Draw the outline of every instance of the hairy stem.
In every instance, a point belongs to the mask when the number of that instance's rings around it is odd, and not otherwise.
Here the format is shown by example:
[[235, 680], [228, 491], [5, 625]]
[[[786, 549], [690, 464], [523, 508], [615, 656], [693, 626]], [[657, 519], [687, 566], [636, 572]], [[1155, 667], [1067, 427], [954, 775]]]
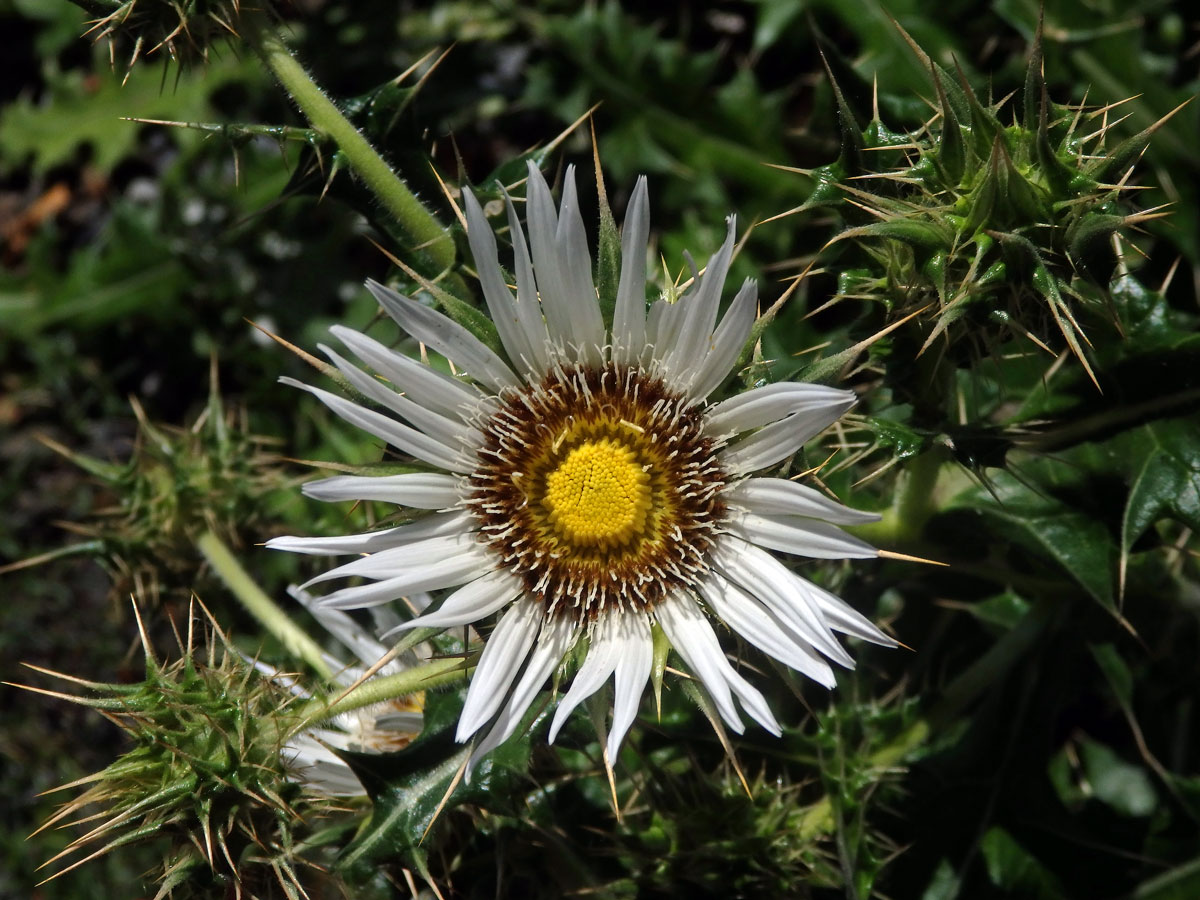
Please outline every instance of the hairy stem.
[[196, 542], [197, 547], [222, 580], [243, 606], [250, 613], [296, 657], [305, 661], [324, 678], [329, 679], [332, 674], [322, 655], [319, 645], [274, 602], [262, 590], [239, 563], [221, 540], [211, 531], [206, 531]]
[[472, 667], [461, 658], [442, 658], [397, 673], [369, 678], [336, 698], [315, 698], [301, 710], [301, 718], [296, 730], [302, 730], [340, 714], [423, 691], [463, 681]]
[[446, 270], [455, 263], [455, 247], [450, 235], [316, 83], [287, 47], [277, 32], [265, 22], [245, 29], [245, 37], [290, 95], [313, 127], [326, 134], [334, 141], [368, 189], [394, 217], [420, 250], [426, 254], [438, 270]]

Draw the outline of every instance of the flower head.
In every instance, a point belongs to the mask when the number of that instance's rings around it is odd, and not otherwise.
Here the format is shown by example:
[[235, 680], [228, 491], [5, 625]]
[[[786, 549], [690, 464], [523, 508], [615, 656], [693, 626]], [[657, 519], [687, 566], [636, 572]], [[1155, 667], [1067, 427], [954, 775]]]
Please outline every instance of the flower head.
[[[423, 725], [423, 695], [416, 694], [341, 713], [319, 726], [298, 732], [285, 741], [281, 753], [292, 779], [305, 785], [311, 792], [326, 796], [353, 796], [365, 794], [365, 789], [350, 767], [335, 750], [374, 753], [394, 752], [404, 748], [420, 733]], [[293, 589], [292, 594], [334, 638], [358, 659], [349, 663], [331, 655], [325, 657], [337, 686], [347, 688], [359, 682], [377, 662], [389, 652], [389, 648], [370, 634], [345, 612], [327, 607], [305, 592]], [[311, 693], [292, 678], [261, 661], [254, 661], [255, 667], [299, 697], [310, 698]], [[373, 674], [380, 676], [396, 674], [416, 661], [416, 654], [410, 653], [387, 662]], [[378, 629], [392, 632], [400, 620], [384, 606], [373, 609]], [[416, 606], [423, 609], [428, 602], [427, 596], [418, 596]]]
[[379, 500], [433, 513], [388, 530], [337, 538], [277, 537], [269, 546], [306, 553], [366, 554], [305, 585], [359, 576], [366, 581], [326, 593], [318, 602], [329, 609], [376, 606], [413, 591], [447, 591], [441, 603], [404, 626], [464, 626], [500, 613], [472, 678], [456, 735], [461, 742], [479, 734], [474, 760], [508, 738], [571, 648], [586, 636], [587, 655], [553, 716], [551, 741], [573, 709], [613, 676], [616, 694], [607, 750], [612, 757], [632, 723], [651, 673], [656, 623], [710, 696], [724, 721], [739, 734], [743, 727], [736, 704], [774, 734], [781, 730], [761, 693], [730, 665], [709, 620], [715, 617], [769, 655], [829, 687], [835, 682], [829, 662], [854, 665], [834, 631], [889, 646], [896, 643], [843, 601], [794, 573], [770, 551], [815, 558], [874, 557], [877, 551], [837, 527], [873, 520], [791, 480], [752, 475], [787, 459], [854, 404], [853, 393], [819, 385], [779, 382], [708, 402], [729, 376], [751, 334], [756, 314], [756, 285], [748, 279], [719, 318], [720, 301], [735, 242], [732, 216], [725, 241], [683, 297], [646, 304], [647, 186], [638, 180], [622, 234], [621, 272], [610, 324], [600, 308], [571, 170], [557, 211], [541, 173], [530, 165], [526, 233], [509, 201], [516, 293], [507, 286], [499, 264], [495, 238], [476, 199], [465, 193], [468, 235], [484, 295], [505, 356], [442, 314], [371, 281], [370, 292], [409, 335], [453, 362], [473, 380], [453, 378], [347, 328], [331, 329], [347, 348], [391, 383], [390, 388], [326, 347], [321, 347], [354, 388], [388, 414], [298, 382], [343, 418], [429, 467], [429, 471], [376, 477], [340, 476], [306, 485], [307, 495], [325, 500]]

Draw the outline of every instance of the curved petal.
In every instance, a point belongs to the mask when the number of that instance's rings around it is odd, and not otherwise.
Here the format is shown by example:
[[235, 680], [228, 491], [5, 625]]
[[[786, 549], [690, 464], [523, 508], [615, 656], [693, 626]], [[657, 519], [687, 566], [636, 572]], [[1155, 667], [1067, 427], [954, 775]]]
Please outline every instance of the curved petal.
[[375, 298], [408, 334], [452, 360], [474, 378], [498, 393], [507, 387], [519, 387], [520, 381], [504, 361], [469, 331], [438, 312], [401, 295], [377, 282], [369, 279], [366, 286]]
[[741, 506], [751, 512], [766, 515], [790, 515], [819, 519], [842, 525], [857, 525], [880, 520], [880, 515], [849, 508], [829, 498], [812, 488], [787, 479], [765, 478], [748, 478], [732, 483], [722, 493], [725, 501]]
[[344, 536], [316, 537], [281, 536], [268, 540], [265, 545], [269, 549], [295, 552], [312, 555], [336, 555], [374, 553], [433, 537], [460, 534], [472, 528], [473, 523], [468, 512], [455, 512], [445, 514], [428, 516], [412, 523], [388, 529]]
[[420, 571], [471, 550], [482, 550], [482, 546], [474, 534], [464, 534], [460, 532], [432, 537], [358, 558], [323, 572], [301, 585], [301, 590], [306, 590], [313, 585], [344, 577], [359, 576], [375, 580], [389, 579], [415, 570]]
[[537, 286], [525, 234], [510, 197], [506, 191], [504, 195], [514, 255], [514, 266], [517, 285], [517, 310], [519, 319], [525, 332], [536, 371], [544, 373], [550, 369], [552, 356], [550, 339], [538, 297]]
[[724, 525], [730, 532], [756, 545], [789, 554], [822, 559], [871, 558], [878, 556], [878, 551], [865, 542], [842, 531], [838, 526], [819, 520], [794, 517], [766, 516], [740, 512], [729, 517]]
[[706, 432], [714, 436], [736, 434], [776, 422], [789, 416], [797, 415], [807, 420], [805, 427], [812, 428], [811, 434], [816, 434], [835, 421], [857, 402], [857, 396], [852, 392], [816, 384], [797, 382], [778, 382], [742, 392], [711, 407], [705, 415]]
[[551, 338], [557, 344], [575, 347], [580, 362], [599, 363], [599, 348], [604, 344], [604, 331], [597, 298], [591, 284], [591, 262], [575, 195], [573, 167], [568, 167], [563, 193], [562, 216], [555, 212], [549, 189], [542, 174], [533, 163], [528, 163], [527, 217], [529, 241], [543, 311]]
[[801, 583], [816, 601], [825, 620], [833, 629], [871, 643], [889, 647], [898, 646], [898, 642], [880, 630], [877, 626], [839, 597], [803, 578], [796, 576]]
[[318, 344], [318, 348], [329, 358], [355, 389], [369, 399], [395, 412], [423, 433], [449, 447], [477, 449], [483, 444], [483, 436], [477, 429], [464, 423], [457, 417], [451, 418], [429, 409], [398, 393], [348, 361], [324, 344]]
[[456, 732], [456, 740], [461, 743], [468, 739], [495, 714], [504, 700], [509, 688], [534, 645], [539, 631], [542, 614], [540, 606], [531, 599], [514, 604], [501, 618], [487, 640], [478, 664], [473, 674]]
[[574, 327], [575, 341], [580, 348], [580, 361], [595, 365], [602, 362], [602, 349], [606, 342], [605, 329], [592, 276], [592, 261], [578, 201], [574, 167], [568, 165], [563, 187], [556, 236], [556, 242], [566, 289], [563, 299], [570, 301], [569, 314]]
[[394, 601], [415, 592], [454, 587], [477, 577], [491, 565], [490, 558], [484, 549], [477, 545], [462, 550], [435, 563], [421, 566], [393, 577], [367, 584], [341, 589], [320, 597], [320, 604], [335, 609], [363, 608]]
[[698, 362], [688, 379], [691, 383], [687, 393], [694, 399], [703, 399], [724, 382], [738, 358], [750, 335], [755, 319], [757, 295], [757, 283], [751, 279], [747, 279], [733, 300], [712, 338], [711, 345], [702, 362]]
[[561, 662], [579, 634], [578, 627], [569, 620], [556, 617], [543, 624], [521, 677], [500, 710], [495, 722], [485, 737], [479, 741], [472, 753], [469, 768], [473, 766], [480, 758], [505, 741], [513, 734], [546, 681]]
[[637, 181], [628, 205], [622, 231], [621, 268], [614, 314], [612, 333], [612, 359], [616, 364], [634, 365], [640, 358], [646, 342], [646, 256], [649, 237], [649, 218], [648, 185], [646, 177], [641, 175]]
[[519, 316], [517, 306], [500, 270], [495, 236], [477, 200], [470, 191], [463, 191], [463, 202], [468, 223], [467, 236], [486, 303], [501, 340], [511, 360], [526, 371], [530, 371], [537, 363]]
[[809, 597], [796, 577], [771, 555], [753, 545], [724, 534], [713, 551], [713, 562], [724, 577], [757, 599], [778, 616], [788, 622], [816, 649], [831, 659], [848, 668], [854, 668], [853, 659], [833, 637], [814, 600]]
[[812, 648], [809, 643], [797, 635], [787, 624], [754, 598], [723, 578], [714, 575], [700, 585], [701, 596], [719, 618], [744, 639], [772, 657], [828, 688], [835, 687], [835, 679], [831, 668]]
[[718, 455], [724, 469], [736, 475], [742, 475], [758, 471], [780, 462], [794, 454], [806, 443], [826, 428], [834, 420], [800, 413], [792, 415], [761, 428], [756, 432], [725, 447]]
[[330, 502], [349, 500], [373, 500], [393, 503], [411, 508], [437, 510], [452, 507], [460, 501], [459, 479], [448, 474], [412, 472], [386, 476], [336, 476], [307, 483], [302, 486], [302, 492], [308, 497]]
[[437, 371], [429, 366], [385, 346], [367, 335], [341, 325], [333, 325], [330, 330], [347, 348], [401, 391], [422, 405], [448, 416], [468, 419], [474, 415], [484, 395], [470, 383]]
[[740, 733], [745, 729], [732, 702], [732, 695], [736, 694], [747, 712], [776, 736], [782, 732], [761, 693], [746, 681], [728, 662], [716, 636], [699, 606], [691, 598], [677, 594], [655, 607], [655, 613], [672, 645], [707, 689], [722, 717], [733, 731]]
[[618, 638], [622, 643], [615, 673], [614, 710], [606, 749], [610, 760], [614, 760], [624, 737], [635, 720], [646, 685], [650, 678], [653, 661], [653, 639], [649, 620], [643, 615], [623, 614]]
[[447, 597], [440, 607], [399, 625], [383, 636], [416, 627], [450, 627], [475, 623], [494, 613], [523, 593], [523, 584], [507, 570], [502, 568], [488, 573], [463, 586]]
[[279, 382], [307, 391], [315, 396], [339, 417], [395, 447], [428, 464], [455, 472], [466, 473], [474, 469], [474, 461], [459, 448], [449, 446], [422, 432], [372, 410], [367, 409], [329, 392], [303, 383], [289, 377], [282, 377]]
[[[655, 348], [655, 356], [668, 382], [682, 391], [686, 391], [690, 374], [698, 361], [706, 357], [710, 348], [721, 294], [732, 257], [736, 230], [736, 216], [729, 216], [727, 220], [727, 235], [722, 245], [711, 258], [695, 289], [664, 310], [659, 327], [660, 344]], [[670, 346], [663, 346], [661, 342], [663, 335], [670, 335]]]

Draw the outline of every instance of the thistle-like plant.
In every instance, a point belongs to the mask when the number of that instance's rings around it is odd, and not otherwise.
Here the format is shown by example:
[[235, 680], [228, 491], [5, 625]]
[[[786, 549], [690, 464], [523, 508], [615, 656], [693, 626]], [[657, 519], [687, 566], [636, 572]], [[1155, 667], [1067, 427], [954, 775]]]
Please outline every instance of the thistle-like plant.
[[261, 499], [267, 491], [282, 484], [284, 479], [267, 449], [268, 439], [249, 434], [243, 411], [227, 408], [222, 401], [214, 367], [208, 403], [192, 425], [178, 428], [153, 425], [136, 399], [132, 404], [138, 424], [137, 440], [127, 462], [115, 463], [73, 451], [46, 437], [42, 442], [91, 474], [114, 500], [87, 522], [59, 523], [85, 540], [11, 565], [2, 571], [34, 565], [69, 555], [88, 555], [98, 559], [113, 576], [115, 593], [154, 598], [164, 586], [194, 570], [199, 561], [194, 541], [208, 530], [231, 542], [262, 516]]
[[216, 886], [230, 897], [305, 896], [297, 871], [296, 832], [328, 810], [328, 803], [289, 780], [285, 743], [302, 725], [304, 705], [282, 685], [262, 675], [232, 647], [213, 623], [202, 659], [194, 651], [191, 625], [181, 658], [169, 664], [157, 660], [138, 618], [147, 663], [144, 680], [135, 684], [104, 684], [32, 667], [86, 688], [93, 696], [84, 697], [30, 688], [95, 709], [126, 732], [133, 746], [104, 770], [57, 789], [87, 786], [41, 827], [89, 824], [88, 828], [46, 866], [80, 852], [89, 851], [52, 878], [120, 847], [145, 840], [162, 839], [169, 845], [158, 879], [158, 898]]
[[88, 33], [97, 41], [107, 41], [111, 61], [115, 64], [118, 45], [128, 54], [127, 71], [132, 69], [139, 59], [163, 53], [171, 60], [185, 66], [205, 63], [214, 43], [238, 36], [244, 14], [270, 5], [257, 3], [245, 5], [239, 0], [74, 0], [78, 5], [95, 17]]
[[[1012, 337], [1022, 337], [1055, 354], [1068, 348], [1095, 383], [1084, 324], [1105, 309], [1108, 287], [1128, 233], [1140, 223], [1166, 214], [1160, 207], [1136, 212], [1129, 202], [1132, 171], [1153, 134], [1173, 113], [1110, 149], [1107, 140], [1117, 121], [1109, 115], [1118, 104], [1096, 108], [1052, 102], [1044, 80], [1040, 29], [1034, 43], [1021, 96], [984, 102], [968, 84], [960, 68], [954, 74], [939, 66], [896, 24], [932, 78], [934, 117], [914, 132], [893, 131], [881, 120], [877, 93], [870, 122], [863, 129], [841, 88], [829, 72], [841, 127], [841, 153], [836, 161], [809, 172], [817, 187], [799, 210], [835, 210], [847, 227], [828, 244], [825, 266], [840, 268], [835, 300], [862, 299], [881, 302], [895, 319], [913, 314], [920, 328], [918, 356], [941, 340], [956, 363], [981, 358]], [[841, 244], [856, 243], [861, 253], [836, 255]]]

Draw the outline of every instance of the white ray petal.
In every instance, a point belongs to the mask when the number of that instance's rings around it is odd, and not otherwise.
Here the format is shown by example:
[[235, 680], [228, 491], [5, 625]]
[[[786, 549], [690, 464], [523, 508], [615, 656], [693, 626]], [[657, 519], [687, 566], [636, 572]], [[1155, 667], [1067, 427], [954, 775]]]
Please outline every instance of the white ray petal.
[[666, 311], [671, 305], [664, 300], [660, 299], [651, 302], [646, 313], [645, 338], [647, 344], [652, 348], [658, 346], [660, 339], [659, 331], [661, 322]]
[[796, 577], [771, 555], [753, 545], [724, 534], [714, 549], [712, 556], [714, 563], [727, 580], [739, 586], [766, 606], [778, 616], [788, 622], [816, 649], [834, 661], [848, 668], [854, 668], [854, 661], [832, 635], [813, 598], [809, 597]]
[[[388, 651], [387, 647], [373, 637], [350, 616], [341, 611], [328, 608], [322, 605], [319, 598], [300, 590], [290, 592], [314, 617], [322, 627], [332, 635], [345, 647], [354, 653], [363, 666], [370, 667], [380, 660]], [[358, 666], [349, 666], [339, 661], [332, 668], [346, 667], [354, 669], [356, 673], [361, 671]]]
[[649, 620], [645, 615], [629, 613], [622, 615], [618, 637], [620, 645], [615, 677], [614, 704], [613, 718], [608, 737], [607, 750], [610, 761], [615, 760], [621, 743], [636, 718], [645, 687], [650, 678], [653, 660], [653, 639]]
[[462, 533], [473, 527], [472, 517], [466, 512], [455, 512], [446, 514], [427, 516], [415, 522], [388, 529], [344, 536], [314, 537], [281, 536], [268, 540], [265, 546], [274, 550], [281, 550], [312, 555], [334, 555], [374, 553], [436, 536]]
[[699, 587], [701, 595], [716, 615], [735, 632], [762, 651], [828, 688], [835, 687], [835, 679], [831, 668], [794, 629], [751, 596], [721, 577], [713, 574]]
[[474, 748], [469, 765], [473, 767], [482, 757], [509, 738], [520, 724], [536, 696], [552, 673], [562, 661], [579, 634], [579, 628], [571, 621], [560, 617], [555, 617], [545, 623], [535, 641], [525, 668], [511, 694], [505, 701], [490, 731]]
[[510, 360], [526, 371], [536, 363], [528, 337], [520, 321], [516, 303], [500, 271], [495, 236], [477, 200], [470, 191], [463, 191], [463, 199], [468, 225], [467, 234], [477, 272], [487, 305]]
[[735, 475], [749, 474], [778, 463], [794, 454], [806, 443], [831, 424], [823, 417], [810, 416], [801, 413], [792, 415], [761, 428], [749, 436], [732, 443], [718, 453], [718, 457], [726, 470]]
[[806, 579], [796, 576], [814, 598], [819, 607], [824, 618], [831, 628], [871, 643], [889, 647], [898, 646], [898, 642], [883, 632], [872, 622], [840, 598]]
[[852, 392], [815, 384], [796, 382], [777, 382], [740, 393], [712, 406], [705, 416], [706, 431], [713, 435], [732, 435], [772, 423], [791, 415], [798, 415], [805, 420], [805, 428], [813, 427], [812, 434], [818, 433], [845, 413], [857, 400], [856, 395]]
[[574, 342], [574, 327], [569, 316], [570, 306], [566, 299], [566, 287], [556, 242], [558, 218], [550, 191], [541, 172], [533, 163], [529, 161], [526, 200], [527, 231], [539, 296], [549, 335], [554, 345], [565, 346]]
[[338, 590], [320, 598], [320, 602], [327, 607], [338, 609], [362, 608], [393, 601], [414, 592], [454, 587], [478, 577], [481, 571], [486, 571], [491, 565], [490, 557], [484, 549], [477, 545], [462, 550], [458, 553], [431, 564], [420, 566], [393, 577], [372, 583]]
[[715, 634], [697, 605], [691, 599], [681, 595], [675, 595], [659, 603], [653, 611], [672, 645], [707, 690], [721, 716], [732, 730], [740, 734], [745, 730], [734, 704], [729, 682], [724, 676], [723, 666], [728, 664]]
[[318, 344], [318, 348], [329, 358], [355, 389], [368, 398], [400, 415], [421, 432], [447, 446], [451, 447], [476, 449], [484, 443], [483, 435], [475, 428], [464, 423], [459, 416], [451, 418], [429, 409], [398, 393], [348, 361], [324, 344]]
[[565, 177], [555, 239], [565, 290], [560, 301], [568, 305], [568, 315], [573, 327], [573, 343], [579, 348], [580, 361], [594, 365], [602, 363], [602, 348], [606, 343], [604, 325], [592, 276], [592, 262], [578, 201], [574, 166], [568, 166]]
[[418, 459], [437, 467], [460, 473], [471, 472], [475, 466], [472, 460], [460, 447], [451, 447], [420, 431], [372, 410], [367, 409], [336, 395], [288, 377], [282, 377], [279, 382], [307, 391], [315, 396], [339, 417]]
[[725, 381], [748, 339], [755, 320], [757, 295], [757, 284], [753, 279], [747, 279], [733, 300], [712, 338], [711, 345], [707, 353], [695, 366], [688, 378], [691, 384], [687, 394], [694, 399], [704, 399]]
[[758, 514], [771, 515], [792, 515], [819, 519], [842, 525], [857, 525], [880, 520], [879, 514], [857, 510], [844, 506], [812, 488], [787, 479], [771, 478], [747, 478], [730, 484], [723, 492], [724, 500]]
[[530, 599], [515, 604], [504, 614], [487, 640], [478, 664], [472, 676], [465, 703], [457, 725], [456, 740], [460, 743], [468, 739], [494, 715], [504, 700], [509, 688], [533, 646], [540, 627], [542, 612], [540, 605]]
[[537, 293], [537, 286], [525, 234], [510, 197], [505, 191], [505, 202], [514, 254], [514, 266], [517, 285], [517, 308], [519, 320], [526, 335], [532, 358], [530, 362], [538, 372], [547, 372], [551, 365], [550, 341]]
[[518, 387], [521, 382], [504, 361], [473, 334], [444, 315], [403, 296], [375, 281], [368, 279], [367, 288], [384, 308], [406, 332], [451, 360], [475, 379], [498, 393], [506, 387]]
[[459, 479], [452, 475], [414, 472], [383, 476], [337, 476], [306, 483], [301, 488], [307, 497], [331, 502], [349, 500], [374, 500], [393, 503], [411, 508], [436, 510], [452, 507], [460, 501]]
[[438, 609], [426, 613], [415, 619], [400, 624], [385, 636], [415, 627], [450, 627], [475, 623], [494, 613], [523, 593], [523, 584], [505, 568], [497, 569], [470, 582], [449, 595]]
[[445, 415], [462, 419], [474, 415], [484, 395], [471, 384], [440, 372], [414, 359], [387, 347], [367, 335], [341, 325], [333, 325], [329, 331], [365, 363], [418, 403]]
[[[783, 732], [761, 692], [747, 681], [729, 662], [721, 648], [716, 636], [699, 606], [689, 597], [679, 595], [656, 607], [657, 612], [668, 606], [667, 615], [670, 625], [664, 622], [663, 626], [675, 649], [680, 652], [714, 698], [719, 694], [724, 699], [716, 703], [720, 711], [730, 691], [738, 697], [744, 710], [772, 734], [778, 736]], [[735, 712], [732, 721], [723, 710], [723, 718], [740, 733], [740, 721]], [[676, 638], [684, 642], [687, 650], [682, 650]]]
[[623, 646], [618, 634], [619, 624], [624, 615], [618, 611], [601, 617], [592, 631], [587, 656], [572, 681], [570, 688], [559, 702], [548, 733], [548, 742], [553, 744], [559, 731], [573, 710], [584, 700], [596, 692], [616, 669]]
[[736, 231], [736, 215], [727, 217], [727, 235], [722, 245], [711, 258], [696, 288], [664, 311], [660, 331], [675, 336], [670, 346], [656, 345], [656, 355], [661, 362], [661, 367], [669, 382], [685, 392], [691, 380], [689, 376], [698, 360], [702, 360], [709, 353], [721, 294], [732, 257]]
[[730, 514], [724, 526], [732, 533], [754, 544], [785, 553], [819, 559], [872, 558], [878, 557], [878, 551], [865, 542], [842, 531], [838, 526], [819, 520], [796, 517], [768, 516], [742, 512]]
[[333, 568], [316, 576], [301, 586], [301, 590], [306, 590], [312, 585], [344, 577], [359, 576], [376, 580], [396, 577], [408, 571], [425, 567], [455, 556], [464, 550], [482, 547], [474, 534], [451, 533], [428, 538], [361, 557]]
[[612, 330], [612, 359], [618, 364], [635, 364], [641, 356], [646, 340], [646, 259], [649, 231], [648, 183], [645, 176], [640, 176], [637, 181], [626, 211], [622, 234], [621, 267]]

